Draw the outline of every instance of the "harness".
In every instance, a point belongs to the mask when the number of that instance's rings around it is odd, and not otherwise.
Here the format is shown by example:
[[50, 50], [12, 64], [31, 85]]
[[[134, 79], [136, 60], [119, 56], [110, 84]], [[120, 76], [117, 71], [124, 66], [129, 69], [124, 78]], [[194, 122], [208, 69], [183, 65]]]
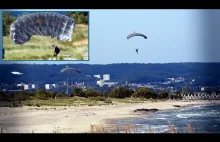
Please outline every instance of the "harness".
[[57, 56], [59, 54], [60, 50], [57, 46], [54, 48], [54, 55]]

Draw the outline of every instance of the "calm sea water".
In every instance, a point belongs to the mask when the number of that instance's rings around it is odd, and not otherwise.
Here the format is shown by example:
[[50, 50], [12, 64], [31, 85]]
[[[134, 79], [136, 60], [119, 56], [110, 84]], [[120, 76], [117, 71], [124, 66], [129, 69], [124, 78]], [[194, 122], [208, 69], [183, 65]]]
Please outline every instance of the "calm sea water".
[[140, 126], [137, 130], [138, 133], [146, 133], [146, 130], [150, 127], [153, 131], [155, 133], [168, 133], [170, 132], [168, 120], [173, 124], [178, 133], [187, 133], [187, 124], [188, 122], [191, 126], [192, 130], [194, 133], [220, 133], [220, 105], [200, 105], [196, 106], [191, 106], [176, 110], [172, 110], [160, 111], [152, 113], [150, 117], [142, 118], [129, 119], [121, 120], [116, 120], [115, 124], [135, 124], [136, 126]]

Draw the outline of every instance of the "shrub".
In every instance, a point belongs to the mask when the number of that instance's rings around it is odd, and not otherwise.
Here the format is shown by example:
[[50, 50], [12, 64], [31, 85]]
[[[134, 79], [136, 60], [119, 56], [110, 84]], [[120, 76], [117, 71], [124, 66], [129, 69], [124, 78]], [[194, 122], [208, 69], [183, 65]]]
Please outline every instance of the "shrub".
[[96, 97], [89, 97], [90, 100], [97, 101], [105, 101], [105, 98], [100, 96]]

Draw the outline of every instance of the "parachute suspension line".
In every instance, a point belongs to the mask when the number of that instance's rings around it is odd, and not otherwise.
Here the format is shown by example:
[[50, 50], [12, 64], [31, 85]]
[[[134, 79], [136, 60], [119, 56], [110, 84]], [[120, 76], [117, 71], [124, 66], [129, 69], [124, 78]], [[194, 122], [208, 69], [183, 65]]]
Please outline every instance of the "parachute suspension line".
[[[46, 30], [42, 27], [41, 22], [39, 22], [40, 24], [41, 30], [42, 28], [45, 35], [42, 36], [44, 36], [48, 35], [47, 34]], [[40, 21], [39, 16], [37, 14], [38, 21]], [[45, 17], [45, 19], [46, 19], [46, 18]]]
[[67, 20], [64, 27], [61, 35], [63, 35], [64, 32], [66, 28], [68, 21], [69, 20]]
[[[36, 28], [36, 27], [32, 19], [27, 15], [26, 15], [28, 18], [28, 20], [29, 18], [32, 23], [32, 27], [33, 25], [34, 29], [38, 30], [38, 32], [41, 34], [39, 34], [35, 31], [32, 32], [36, 33], [36, 35], [43, 35], [41, 31], [40, 30], [41, 29]], [[46, 39], [47, 38], [43, 37], [43, 40], [46, 41]]]
[[[55, 44], [55, 39], [54, 38], [55, 34], [54, 29], [55, 31], [54, 25], [54, 23], [52, 29], [51, 33], [51, 37], [53, 40], [53, 44]], [[54, 14], [53, 15], [54, 17]]]
[[[21, 26], [21, 28], [29, 34], [31, 33], [26, 29]], [[32, 30], [32, 31], [38, 35], [36, 32]], [[20, 32], [18, 33], [23, 33], [21, 32]], [[20, 26], [18, 23], [17, 24]], [[43, 40], [45, 40], [44, 38]]]
[[[48, 33], [46, 33], [44, 28], [42, 27], [41, 22], [38, 22], [41, 24], [39, 24], [41, 28], [42, 28], [44, 33], [43, 32], [43, 36], [47, 36], [46, 35]], [[37, 14], [38, 21], [40, 21], [39, 17]], [[44, 35], [44, 34], [45, 34], [45, 35]]]
[[[59, 35], [59, 29], [61, 18], [60, 16], [59, 18], [59, 22], [57, 30], [58, 29], [57, 33], [58, 32], [57, 36], [58, 35]], [[57, 38], [58, 38], [59, 37], [57, 37]]]
[[[50, 29], [48, 25], [48, 20], [47, 22], [46, 15], [48, 13], [45, 13], [45, 17], [46, 23], [47, 28]], [[51, 42], [51, 43], [55, 43], [54, 42], [51, 36], [49, 36], [49, 38]], [[51, 32], [51, 31], [50, 30], [50, 32]]]
[[[28, 20], [29, 18], [32, 23], [33, 27], [37, 30], [38, 30], [38, 32], [42, 35], [43, 35], [41, 31], [39, 31], [41, 30], [35, 27], [37, 26], [34, 26], [34, 23], [32, 19], [27, 15], [26, 15], [28, 18]], [[43, 38], [45, 43], [47, 40], [44, 36]], [[37, 34], [35, 35], [40, 35], [35, 31], [33, 31]]]

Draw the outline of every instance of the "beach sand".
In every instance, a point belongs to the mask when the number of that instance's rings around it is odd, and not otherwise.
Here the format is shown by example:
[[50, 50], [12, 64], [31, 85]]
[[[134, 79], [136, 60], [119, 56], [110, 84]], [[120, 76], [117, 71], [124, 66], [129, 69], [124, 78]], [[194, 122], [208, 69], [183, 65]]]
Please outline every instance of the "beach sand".
[[73, 107], [50, 107], [46, 106], [36, 107], [26, 107], [18, 108], [0, 107], [0, 125], [2, 133], [55, 133], [53, 132], [60, 133], [91, 133], [91, 129], [90, 124], [94, 125], [101, 125], [105, 127], [107, 123], [106, 122], [112, 119], [116, 119], [136, 117], [141, 117], [142, 113], [134, 112], [135, 109], [140, 109], [144, 108], [151, 109], [153, 108], [161, 110], [174, 109], [179, 109], [179, 107], [175, 107], [172, 105], [179, 105], [182, 107], [190, 105], [213, 104], [220, 104], [220, 100], [210, 101], [191, 101], [187, 102], [181, 101], [170, 100], [166, 101], [151, 102], [127, 104], [129, 103], [117, 103], [117, 105], [95, 106]]

